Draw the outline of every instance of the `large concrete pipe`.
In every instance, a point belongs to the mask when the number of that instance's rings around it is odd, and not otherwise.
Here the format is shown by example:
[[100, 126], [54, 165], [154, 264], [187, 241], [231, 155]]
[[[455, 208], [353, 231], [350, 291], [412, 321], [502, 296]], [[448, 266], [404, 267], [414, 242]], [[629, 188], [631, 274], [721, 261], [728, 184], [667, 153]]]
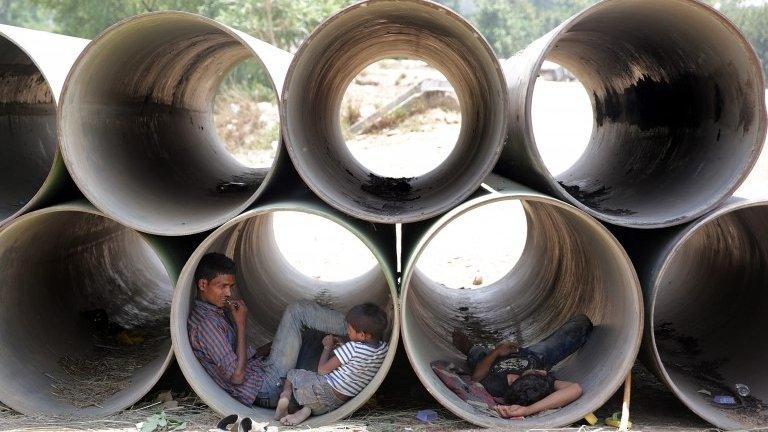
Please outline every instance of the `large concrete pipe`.
[[75, 189], [70, 180], [58, 151], [56, 132], [56, 117], [57, 103], [63, 83], [71, 66], [88, 41], [83, 39], [4, 25], [0, 25], [0, 128], [0, 226], [4, 225], [20, 214], [51, 202], [59, 195]]
[[117, 223], [85, 203], [68, 203], [35, 211], [19, 217], [0, 233], [0, 276], [5, 281], [0, 291], [0, 402], [24, 414], [96, 416], [106, 415], [128, 407], [145, 395], [161, 376], [173, 356], [168, 324], [173, 286], [184, 259], [168, 240], [140, 234]]
[[[582, 418], [602, 405], [618, 388], [633, 365], [640, 343], [643, 323], [642, 300], [639, 283], [631, 262], [617, 240], [596, 220], [568, 204], [495, 176], [490, 176], [486, 183], [494, 192], [469, 200], [441, 218], [426, 230], [414, 248], [404, 252], [409, 257], [402, 278], [401, 304], [403, 343], [414, 370], [429, 392], [443, 405], [457, 415], [475, 424], [487, 427], [524, 429], [565, 426]], [[433, 361], [444, 360], [466, 367], [465, 358], [452, 343], [452, 331], [459, 328], [477, 343], [495, 343], [508, 338], [525, 347], [540, 340], [579, 312], [588, 315], [595, 326], [585, 345], [554, 369], [558, 378], [579, 383], [584, 391], [581, 397], [565, 407], [517, 420], [508, 420], [482, 412], [461, 399], [440, 381], [430, 366]], [[436, 236], [462, 215], [498, 203], [515, 201], [522, 204], [528, 229], [522, 254], [512, 269], [495, 283], [476, 289], [450, 289], [429, 277], [420, 268], [420, 262]], [[498, 219], [498, 230], [513, 229], [508, 220]], [[407, 236], [408, 225], [403, 227], [403, 237]]]
[[[73, 178], [87, 198], [106, 214], [125, 225], [144, 232], [165, 235], [184, 235], [214, 228], [240, 213], [254, 201], [270, 181], [274, 169], [246, 167], [235, 160], [218, 137], [213, 122], [212, 106], [215, 92], [228, 71], [246, 59], [254, 58], [264, 67], [277, 95], [281, 93], [284, 76], [292, 55], [206, 17], [180, 12], [158, 12], [133, 17], [110, 27], [87, 46], [66, 81], [62, 95], [59, 130], [63, 156]], [[288, 160], [278, 152], [273, 168]]]
[[[206, 253], [213, 251], [225, 253], [237, 263], [237, 296], [244, 299], [249, 310], [249, 343], [256, 348], [272, 340], [283, 313], [288, 305], [299, 300], [312, 300], [342, 312], [354, 305], [368, 301], [376, 302], [388, 312], [390, 327], [387, 334], [390, 348], [384, 363], [370, 384], [358, 395], [336, 410], [324, 415], [310, 418], [306, 424], [310, 426], [330, 424], [351, 414], [371, 397], [385, 377], [394, 357], [399, 337], [399, 316], [394, 275], [395, 255], [394, 226], [372, 224], [353, 219], [329, 207], [316, 198], [294, 193], [290, 198], [262, 204], [235, 218], [215, 231], [201, 243], [182, 270], [174, 295], [171, 313], [171, 332], [177, 360], [190, 385], [205, 403], [222, 415], [236, 413], [249, 416], [258, 422], [270, 422], [275, 410], [243, 405], [219, 387], [199, 363], [190, 346], [187, 329], [187, 320], [196, 295], [194, 273], [200, 259]], [[282, 251], [274, 229], [276, 218], [296, 212], [321, 218], [323, 222], [335, 224], [354, 235], [353, 241], [363, 250], [370, 249], [372, 268], [362, 270], [360, 274], [350, 279], [330, 281], [315, 278], [298, 270], [286, 257]], [[339, 245], [331, 243], [323, 246], [324, 255], [340, 255]], [[293, 231], [302, 229], [297, 225]]]
[[[765, 312], [768, 302], [768, 208], [768, 201], [732, 198], [719, 208], [702, 218], [683, 226], [654, 232], [621, 230], [617, 233], [635, 263], [644, 291], [647, 322], [644, 334], [643, 348], [644, 360], [655, 373], [692, 411], [719, 428], [743, 430], [768, 426], [766, 406], [768, 399], [768, 377], [765, 372], [768, 349], [765, 333], [768, 323]], [[717, 405], [712, 399], [718, 395], [735, 396], [737, 405]], [[749, 397], [739, 397], [734, 384], [746, 384], [751, 391]]]
[[[747, 175], [760, 153], [766, 134], [766, 116], [763, 74], [758, 57], [738, 29], [716, 10], [696, 0], [611, 0], [598, 3], [571, 18], [506, 62], [510, 101], [508, 143], [499, 161], [498, 172], [567, 201], [608, 223], [638, 228], [666, 227], [692, 220], [711, 210], [730, 196]], [[544, 60], [551, 60], [564, 66], [580, 80], [590, 97], [594, 116], [592, 135], [584, 153], [571, 167], [561, 174], [550, 172], [541, 157], [532, 129], [531, 106], [537, 76]]]
[[[432, 2], [420, 0], [367, 0], [348, 7], [325, 21], [301, 45], [289, 69], [283, 94], [283, 133], [289, 153], [299, 173], [312, 190], [334, 207], [358, 218], [383, 223], [412, 222], [422, 220], [444, 213], [460, 203], [478, 187], [497, 161], [505, 135], [507, 101], [504, 75], [496, 56], [480, 33], [453, 11]], [[340, 107], [345, 90], [354, 77], [367, 66], [379, 60], [392, 57], [405, 57], [423, 60], [443, 74], [454, 88], [460, 102], [462, 125], [455, 147], [446, 160], [426, 174], [413, 178], [387, 178], [379, 176], [356, 160], [345, 144], [340, 125]]]

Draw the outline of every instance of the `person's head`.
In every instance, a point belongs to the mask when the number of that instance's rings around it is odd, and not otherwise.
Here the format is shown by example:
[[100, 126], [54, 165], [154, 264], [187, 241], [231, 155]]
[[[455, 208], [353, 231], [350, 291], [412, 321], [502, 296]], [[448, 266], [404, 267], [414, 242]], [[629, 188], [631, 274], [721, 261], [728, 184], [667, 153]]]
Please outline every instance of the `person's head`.
[[201, 259], [196, 269], [194, 277], [198, 293], [198, 298], [214, 305], [222, 308], [226, 305], [226, 301], [231, 297], [233, 288], [235, 284], [235, 264], [231, 259], [220, 253], [211, 252], [204, 255]]
[[511, 383], [504, 394], [504, 399], [507, 404], [514, 405], [528, 406], [546, 397], [554, 391], [554, 386], [552, 380], [545, 374], [524, 374]]
[[383, 338], [388, 322], [386, 314], [383, 310], [373, 303], [364, 303], [355, 306], [348, 311], [345, 318], [347, 326], [347, 333], [350, 340], [358, 342], [378, 342]]

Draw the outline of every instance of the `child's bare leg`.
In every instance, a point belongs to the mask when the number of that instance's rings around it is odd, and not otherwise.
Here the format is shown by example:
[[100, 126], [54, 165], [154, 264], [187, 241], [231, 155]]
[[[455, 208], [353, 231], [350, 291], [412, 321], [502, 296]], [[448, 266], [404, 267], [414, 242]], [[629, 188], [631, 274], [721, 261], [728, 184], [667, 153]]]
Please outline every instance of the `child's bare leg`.
[[309, 417], [311, 413], [311, 409], [307, 407], [303, 407], [295, 413], [282, 417], [280, 420], [281, 424], [288, 426], [295, 426], [303, 422]]
[[290, 380], [286, 379], [283, 390], [279, 398], [276, 409], [274, 419], [276, 420], [280, 420], [288, 414], [288, 409], [290, 402], [291, 395], [293, 390]]

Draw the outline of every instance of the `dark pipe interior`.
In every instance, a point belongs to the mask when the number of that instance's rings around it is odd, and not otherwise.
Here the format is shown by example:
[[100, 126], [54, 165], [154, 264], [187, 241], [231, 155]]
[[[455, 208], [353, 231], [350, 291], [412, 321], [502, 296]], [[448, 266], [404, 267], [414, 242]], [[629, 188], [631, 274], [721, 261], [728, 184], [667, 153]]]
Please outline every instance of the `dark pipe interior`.
[[52, 166], [57, 147], [56, 136], [56, 103], [46, 79], [28, 55], [15, 44], [4, 38], [0, 39], [0, 224], [21, 210], [35, 195], [43, 184]]
[[230, 69], [253, 55], [249, 48], [229, 33], [196, 16], [159, 14], [125, 23], [106, 33], [90, 47], [70, 78], [63, 102], [70, 110], [64, 113], [62, 129], [66, 145], [67, 164], [84, 193], [101, 208], [128, 225], [147, 232], [176, 235], [202, 231], [225, 222], [247, 206], [267, 175], [269, 168], [249, 168], [237, 162], [216, 134], [212, 115], [213, 98], [220, 83]]
[[702, 5], [687, 0], [615, 1], [596, 6], [555, 39], [545, 56], [571, 70], [584, 85], [593, 102], [594, 126], [590, 143], [581, 159], [571, 168], [555, 179], [566, 193], [609, 221], [625, 220], [637, 227], [654, 223], [674, 224], [684, 216], [696, 216], [728, 195], [743, 179], [757, 156], [765, 134], [764, 92], [759, 63], [747, 42], [735, 34], [736, 30]]
[[[140, 235], [102, 216], [78, 211], [57, 211], [33, 214], [12, 224], [0, 234], [0, 275], [5, 282], [0, 293], [0, 383], [0, 400], [16, 410], [25, 413], [104, 415], [125, 408], [146, 394], [162, 373], [170, 357], [170, 335], [168, 327], [172, 286], [168, 273], [156, 253]], [[72, 392], [94, 394], [86, 406], [82, 397], [61, 397]], [[107, 382], [94, 386], [88, 383], [93, 380]], [[105, 388], [114, 388], [112, 392], [99, 393]]]
[[[697, 412], [720, 427], [730, 423], [730, 427], [749, 428], [768, 424], [764, 401], [768, 401], [768, 377], [765, 373], [768, 340], [764, 335], [768, 320], [765, 310], [768, 306], [768, 246], [764, 239], [768, 238], [768, 212], [764, 206], [743, 208], [723, 215], [698, 228], [668, 259], [657, 281], [652, 321], [656, 348], [663, 368], [676, 388]], [[746, 384], [751, 390], [751, 397], [745, 399], [745, 404], [737, 409], [718, 408], [711, 403], [711, 398], [697, 392], [703, 388], [715, 395], [734, 395], [733, 384]]]

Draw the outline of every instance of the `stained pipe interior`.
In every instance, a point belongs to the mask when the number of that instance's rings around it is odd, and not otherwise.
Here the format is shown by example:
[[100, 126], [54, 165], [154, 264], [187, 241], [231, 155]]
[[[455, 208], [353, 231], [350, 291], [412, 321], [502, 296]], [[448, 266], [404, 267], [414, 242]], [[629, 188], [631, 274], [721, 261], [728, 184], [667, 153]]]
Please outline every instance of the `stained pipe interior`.
[[[354, 278], [341, 281], [324, 281], [298, 271], [280, 252], [273, 227], [273, 216], [284, 210], [276, 209], [257, 209], [244, 214], [223, 226], [206, 239], [194, 253], [182, 271], [174, 298], [171, 325], [177, 359], [189, 383], [202, 400], [220, 414], [235, 413], [249, 416], [259, 423], [272, 421], [275, 410], [243, 405], [217, 386], [200, 364], [191, 349], [187, 332], [187, 319], [195, 299], [194, 272], [200, 259], [205, 253], [215, 251], [231, 257], [237, 265], [237, 289], [235, 295], [245, 300], [248, 310], [248, 343], [256, 348], [272, 341], [283, 313], [288, 305], [300, 300], [310, 300], [342, 312], [362, 302], [374, 302], [388, 312], [390, 327], [386, 334], [391, 348], [383, 365], [371, 383], [358, 395], [336, 410], [324, 415], [310, 418], [307, 425], [326, 425], [348, 416], [371, 397], [385, 376], [394, 356], [399, 336], [399, 318], [394, 301], [396, 294], [390, 267], [381, 263], [382, 256], [376, 253], [377, 265]], [[299, 209], [292, 210], [324, 217], [339, 223], [339, 219], [332, 219], [326, 214]], [[333, 244], [328, 244], [328, 253], [333, 254]], [[357, 236], [361, 233], [352, 230]]]
[[[768, 378], [765, 373], [768, 342], [764, 336], [768, 320], [764, 311], [768, 305], [768, 293], [765, 288], [768, 280], [768, 203], [763, 202], [726, 212], [699, 224], [681, 239], [663, 262], [653, 286], [652, 310], [649, 322], [653, 329], [654, 355], [668, 384], [687, 406], [702, 417], [718, 427], [728, 429], [746, 429], [764, 426], [768, 418], [755, 408], [759, 401], [768, 401]], [[711, 398], [697, 392], [703, 388], [715, 394], [735, 395], [732, 386], [737, 383], [747, 384], [751, 391], [751, 397], [745, 399], [745, 405], [734, 409], [720, 408], [711, 403]]]
[[204, 231], [220, 225], [245, 209], [261, 192], [271, 174], [271, 168], [249, 168], [235, 160], [217, 135], [213, 121], [213, 99], [219, 85], [229, 70], [248, 58], [254, 58], [265, 68], [277, 95], [281, 89], [285, 68], [290, 60], [290, 54], [209, 19], [196, 15], [177, 12], [164, 12], [138, 16], [117, 24], [103, 33], [89, 45], [73, 69], [63, 92], [60, 132], [63, 155], [72, 176], [85, 195], [100, 209], [126, 225], [145, 232], [168, 235], [182, 235]]
[[[488, 427], [560, 427], [571, 423], [600, 407], [620, 385], [633, 363], [639, 346], [642, 323], [642, 304], [637, 277], [625, 253], [616, 240], [595, 220], [571, 207], [544, 195], [524, 194], [487, 196], [470, 201], [438, 221], [423, 237], [404, 272], [402, 293], [403, 341], [412, 366], [427, 389], [443, 405], [459, 416], [475, 424]], [[460, 399], [437, 378], [429, 365], [436, 360], [447, 360], [466, 367], [465, 358], [452, 344], [452, 331], [460, 328], [475, 342], [495, 343], [506, 338], [527, 346], [544, 338], [568, 319], [579, 313], [588, 315], [596, 326], [586, 344], [554, 369], [558, 378], [579, 383], [585, 392], [579, 399], [563, 408], [520, 420], [505, 420], [482, 413]], [[473, 209], [505, 200], [520, 200], [526, 215], [528, 232], [522, 256], [508, 274], [493, 284], [477, 289], [450, 289], [427, 277], [419, 269], [419, 257], [429, 251], [429, 241], [455, 218]], [[504, 222], [499, 220], [498, 230], [505, 229]]]
[[[128, 407], [146, 394], [159, 379], [172, 357], [170, 333], [167, 326], [173, 287], [170, 277], [158, 253], [143, 236], [97, 213], [76, 208], [58, 208], [54, 207], [24, 215], [0, 233], [0, 277], [7, 281], [0, 289], [0, 383], [0, 401], [15, 410], [25, 414], [97, 416], [109, 414]], [[103, 336], [107, 325], [103, 317], [125, 329], [140, 329], [147, 339], [134, 348], [146, 354], [140, 359], [141, 367], [133, 371], [128, 380], [112, 380], [108, 385], [125, 387], [94, 406], [79, 408], [68, 399], [53, 395], [65, 387], [67, 393], [93, 391], [86, 385], [76, 379], [95, 380], [115, 377], [109, 370], [98, 369], [98, 376], [73, 376], [63, 369], [65, 356], [71, 358], [67, 365], [102, 360], [105, 351], [96, 344], [122, 347], [111, 332], [107, 338]], [[109, 357], [120, 356], [131, 351], [124, 346], [118, 350], [110, 350]], [[106, 359], [105, 367], [122, 368], [123, 362]], [[149, 331], [160, 339], [150, 342]]]
[[[349, 7], [322, 23], [299, 48], [289, 70], [283, 95], [284, 134], [290, 155], [304, 181], [324, 200], [338, 209], [362, 219], [385, 223], [418, 221], [443, 213], [461, 202], [477, 188], [496, 162], [505, 136], [506, 84], [499, 62], [484, 38], [462, 18], [448, 9], [434, 3], [410, 0], [406, 1], [365, 1]], [[423, 60], [443, 74], [455, 89], [460, 103], [462, 126], [454, 149], [442, 163], [428, 173], [412, 178], [393, 179], [379, 176], [356, 160], [345, 143], [340, 126], [340, 107], [347, 85], [367, 66], [381, 59], [403, 57]]]
[[[601, 219], [614, 224], [642, 228], [670, 226], [694, 219], [726, 199], [745, 178], [760, 152], [766, 133], [764, 82], [759, 60], [748, 42], [726, 18], [710, 7], [694, 0], [620, 0], [599, 3], [570, 19], [508, 61], [511, 102], [510, 146], [502, 157], [501, 172], [556, 194]], [[590, 97], [594, 116], [593, 131], [585, 152], [571, 168], [556, 176], [543, 164], [531, 130], [531, 101], [538, 72], [544, 59], [557, 62], [569, 70], [581, 81]]]

